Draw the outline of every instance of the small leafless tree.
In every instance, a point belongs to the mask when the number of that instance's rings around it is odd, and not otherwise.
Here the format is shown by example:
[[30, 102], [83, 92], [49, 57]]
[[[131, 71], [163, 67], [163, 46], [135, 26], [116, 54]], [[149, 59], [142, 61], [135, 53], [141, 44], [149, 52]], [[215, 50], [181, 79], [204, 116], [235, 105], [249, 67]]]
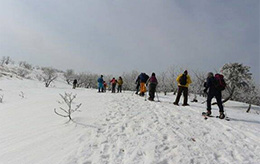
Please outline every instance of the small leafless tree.
[[27, 74], [28, 76], [30, 72], [28, 70], [21, 68], [17, 70], [17, 74], [21, 77], [23, 78], [27, 78]]
[[200, 96], [204, 94], [203, 92], [204, 84], [206, 80], [206, 73], [198, 71], [193, 71], [193, 73], [195, 76], [192, 81], [193, 81], [190, 88], [191, 92], [193, 92], [194, 96], [194, 97], [193, 101], [196, 102], [197, 102], [197, 95], [199, 94]]
[[171, 86], [169, 85], [170, 83], [168, 82], [169, 80], [168, 81], [169, 77], [167, 76], [167, 72], [161, 72], [158, 77], [158, 89], [159, 91], [163, 91], [165, 96], [167, 93], [168, 92], [172, 91], [171, 90]]
[[67, 69], [69, 70], [65, 70], [67, 71], [63, 74], [67, 83], [70, 84], [71, 81], [73, 81], [76, 75], [75, 76], [74, 70], [70, 69]]
[[69, 121], [72, 120], [71, 114], [75, 112], [79, 109], [82, 104], [81, 103], [77, 105], [75, 105], [77, 106], [73, 109], [72, 105], [74, 100], [76, 97], [76, 95], [72, 95], [72, 93], [65, 93], [64, 95], [60, 94], [60, 95], [62, 99], [61, 103], [60, 100], [58, 103], [62, 105], [65, 104], [66, 108], [67, 107], [66, 109], [62, 107], [59, 107], [59, 111], [58, 112], [56, 108], [55, 107], [54, 111], [56, 114], [60, 116], [69, 118]]
[[[123, 86], [124, 90], [135, 90], [136, 85], [135, 82], [139, 74], [139, 72], [135, 70], [131, 71], [133, 72], [128, 73], [124, 72], [122, 76], [124, 82]], [[106, 76], [107, 79], [110, 80], [112, 79], [112, 76]]]
[[44, 67], [46, 68], [42, 68], [43, 72], [43, 73], [42, 77], [44, 82], [45, 82], [45, 86], [48, 87], [49, 87], [49, 86], [51, 83], [52, 82], [58, 77], [55, 69], [48, 67]]
[[33, 68], [31, 64], [30, 64], [25, 61], [21, 61], [20, 63], [19, 61], [19, 66], [26, 69], [31, 70], [33, 69], [31, 68]]
[[13, 62], [9, 56], [3, 56], [1, 60], [1, 65], [3, 66], [4, 65], [8, 65], [8, 64]]

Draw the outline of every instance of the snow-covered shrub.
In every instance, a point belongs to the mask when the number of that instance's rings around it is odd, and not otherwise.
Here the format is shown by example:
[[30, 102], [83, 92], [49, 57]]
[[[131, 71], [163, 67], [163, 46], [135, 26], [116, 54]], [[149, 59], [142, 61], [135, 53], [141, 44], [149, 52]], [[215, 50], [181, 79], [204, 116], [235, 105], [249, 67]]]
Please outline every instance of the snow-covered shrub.
[[41, 75], [37, 74], [36, 77], [40, 82], [41, 80], [42, 82], [43, 78]]
[[[135, 82], [139, 74], [139, 72], [134, 70], [135, 71], [133, 71], [129, 73], [123, 73], [122, 78], [124, 83], [123, 84], [124, 91], [125, 90], [135, 90], [136, 85]], [[111, 76], [110, 76], [111, 78], [113, 77]]]
[[65, 93], [64, 95], [60, 94], [60, 95], [62, 99], [62, 102], [58, 101], [59, 104], [67, 106], [65, 107], [67, 108], [63, 107], [59, 107], [59, 108], [58, 112], [56, 108], [55, 107], [54, 111], [56, 114], [60, 116], [69, 118], [69, 120], [72, 120], [71, 114], [75, 112], [79, 109], [82, 104], [81, 103], [75, 106], [77, 107], [73, 108], [72, 106], [73, 102], [76, 97], [76, 95], [72, 95], [72, 93]]
[[206, 75], [208, 75], [204, 72], [196, 71], [193, 72], [192, 82], [189, 89], [190, 91], [190, 92], [194, 94], [194, 98], [193, 101], [196, 102], [197, 100], [197, 95], [204, 96], [203, 90], [204, 88], [204, 84], [206, 80]]
[[42, 67], [43, 73], [42, 78], [45, 83], [45, 86], [48, 87], [49, 87], [49, 86], [58, 76], [55, 69], [54, 69], [50, 67], [44, 67], [43, 69]]
[[169, 77], [167, 81], [168, 85], [169, 85], [172, 92], [174, 92], [174, 95], [177, 91], [177, 84], [176, 79], [178, 75], [178, 72], [183, 72], [183, 69], [181, 68], [177, 68], [179, 67], [172, 65], [174, 66], [169, 67], [167, 73], [168, 71]]
[[11, 59], [9, 56], [3, 56], [0, 62], [1, 65], [4, 66], [2, 65], [7, 65], [11, 63], [14, 64], [14, 61], [12, 60]]
[[30, 72], [28, 70], [21, 68], [20, 67], [17, 71], [18, 76], [25, 78], [27, 78], [27, 74], [28, 76]]
[[155, 76], [157, 76], [158, 84], [157, 91], [163, 92], [166, 96], [167, 92], [171, 92], [172, 90], [172, 85], [170, 85], [175, 83], [173, 82], [171, 77], [170, 76], [169, 72], [162, 72], [158, 75]]
[[225, 64], [222, 68], [221, 71], [224, 76], [225, 80], [227, 84], [226, 91], [227, 91], [229, 95], [228, 97], [224, 102], [228, 100], [229, 99], [231, 99], [244, 102], [249, 102], [246, 100], [250, 97], [251, 93], [253, 96], [259, 94], [259, 91], [255, 90], [257, 88], [253, 85], [252, 78], [252, 73], [250, 73], [250, 67], [248, 66], [244, 66], [243, 64], [237, 63], [227, 63], [229, 64]]
[[98, 76], [97, 74], [87, 73], [82, 73], [75, 75], [75, 77], [73, 78], [77, 79], [78, 83], [77, 85], [78, 87], [93, 88], [97, 88], [97, 82]]
[[67, 83], [70, 84], [71, 81], [73, 81], [76, 75], [75, 76], [74, 70], [70, 69], [67, 69], [69, 70], [65, 70], [67, 71], [63, 74]]
[[32, 70], [33, 66], [32, 68], [32, 65], [24, 61], [20, 61], [22, 62], [19, 62], [19, 66], [26, 69], [31, 70]]
[[249, 104], [249, 106], [246, 112], [249, 112], [252, 104], [256, 105], [260, 105], [260, 91], [258, 87], [252, 82], [248, 82], [250, 83], [244, 84], [246, 85], [237, 89], [235, 95], [234, 94], [233, 99], [237, 101], [242, 102]]

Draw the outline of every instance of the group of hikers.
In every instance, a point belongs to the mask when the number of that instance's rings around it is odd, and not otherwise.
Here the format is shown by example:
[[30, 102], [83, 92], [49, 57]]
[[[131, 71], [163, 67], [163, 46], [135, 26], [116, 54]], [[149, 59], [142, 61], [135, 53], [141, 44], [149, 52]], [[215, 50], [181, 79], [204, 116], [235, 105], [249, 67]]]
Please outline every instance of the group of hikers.
[[[112, 88], [111, 87], [112, 93], [116, 93], [116, 84], [117, 86], [117, 90], [118, 94], [120, 92], [121, 94], [122, 90], [123, 80], [121, 76], [116, 80], [114, 77], [110, 80], [109, 84], [111, 84]], [[107, 84], [105, 80], [104, 82], [103, 75], [102, 75], [98, 78], [97, 83], [98, 81], [98, 92], [106, 92], [107, 86]]]
[[[223, 105], [222, 102], [222, 91], [225, 89], [226, 83], [225, 83], [223, 75], [219, 74], [215, 74], [215, 75], [211, 72], [209, 72], [207, 76], [206, 82], [204, 84], [204, 88], [205, 86], [204, 92], [207, 96], [207, 110], [206, 115], [209, 116], [211, 115], [211, 102], [214, 97], [216, 98], [217, 104], [219, 108], [219, 116], [220, 120], [225, 118]], [[152, 73], [150, 77], [145, 73], [141, 73], [137, 78], [135, 83], [136, 85], [136, 91], [135, 93], [140, 95], [141, 96], [145, 96], [146, 91], [147, 91], [146, 87], [148, 87], [148, 91], [149, 95], [148, 100], [153, 101], [154, 101], [156, 90], [158, 83], [155, 73]], [[188, 90], [189, 86], [192, 82], [191, 78], [189, 75], [187, 70], [184, 71], [184, 72], [179, 75], [176, 79], [176, 80], [178, 84], [178, 90], [176, 98], [173, 104], [178, 106], [182, 93], [183, 95], [183, 102], [182, 106], [189, 106], [188, 101]], [[111, 79], [109, 83], [112, 87], [111, 86], [112, 93], [116, 93], [116, 84], [117, 86], [117, 92], [122, 92], [123, 79], [122, 79], [121, 75], [117, 80], [114, 78]], [[106, 92], [107, 84], [103, 79], [103, 75], [102, 75], [97, 79], [98, 85], [98, 92]], [[73, 88], [75, 89], [77, 82], [75, 79], [73, 83]]]

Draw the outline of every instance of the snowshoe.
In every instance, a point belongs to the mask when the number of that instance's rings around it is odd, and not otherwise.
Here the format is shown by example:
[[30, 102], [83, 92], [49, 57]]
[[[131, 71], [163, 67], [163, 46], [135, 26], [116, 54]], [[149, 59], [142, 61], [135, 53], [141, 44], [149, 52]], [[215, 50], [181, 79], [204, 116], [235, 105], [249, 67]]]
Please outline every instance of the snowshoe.
[[224, 119], [225, 117], [224, 113], [221, 112], [219, 116], [219, 119]]

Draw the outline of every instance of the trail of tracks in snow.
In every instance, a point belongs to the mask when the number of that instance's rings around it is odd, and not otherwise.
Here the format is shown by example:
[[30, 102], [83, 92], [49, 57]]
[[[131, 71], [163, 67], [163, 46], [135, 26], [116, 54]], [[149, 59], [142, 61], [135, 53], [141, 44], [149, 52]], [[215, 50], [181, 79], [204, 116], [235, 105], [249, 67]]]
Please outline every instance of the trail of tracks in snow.
[[[61, 163], [73, 163], [92, 164], [96, 163], [109, 164], [118, 164], [129, 163], [133, 164], [146, 163], [164, 164], [175, 163], [210, 163], [214, 164], [225, 163], [252, 163], [252, 161], [259, 161], [259, 154], [251, 150], [259, 150], [259, 142], [254, 135], [250, 137], [241, 131], [239, 126], [235, 126], [235, 123], [225, 122], [223, 120], [213, 119], [207, 121], [203, 120], [200, 115], [199, 107], [178, 107], [165, 103], [145, 102], [142, 98], [125, 94], [123, 94], [106, 104], [107, 112], [102, 115], [103, 120], [97, 120], [96, 124], [101, 128], [95, 129], [96, 128], [89, 129], [82, 135], [78, 139], [79, 146], [78, 150], [72, 152], [69, 157], [61, 161]], [[251, 146], [252, 141], [257, 143]]]

